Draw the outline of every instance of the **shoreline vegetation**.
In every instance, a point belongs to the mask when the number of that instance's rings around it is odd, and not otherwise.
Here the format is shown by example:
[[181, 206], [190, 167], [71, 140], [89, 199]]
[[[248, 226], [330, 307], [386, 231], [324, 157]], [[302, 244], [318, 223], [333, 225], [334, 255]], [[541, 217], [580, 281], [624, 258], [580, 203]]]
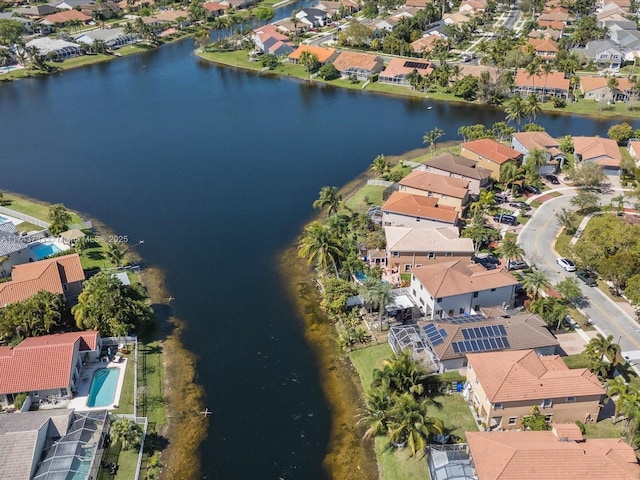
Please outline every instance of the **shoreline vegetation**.
[[[165, 273], [157, 267], [144, 265], [144, 259], [135, 251], [128, 249], [125, 258], [134, 264], [142, 265], [139, 275], [139, 280], [147, 291], [154, 313], [155, 329], [139, 339], [139, 350], [146, 358], [147, 372], [141, 372], [138, 365], [139, 375], [145, 378], [144, 384], [146, 403], [138, 407], [148, 419], [150, 427], [145, 444], [145, 456], [139, 478], [198, 478], [200, 474], [199, 446], [206, 436], [209, 419], [203, 419], [200, 413], [204, 403], [204, 388], [197, 383], [196, 360], [193, 353], [185, 349], [181, 341], [181, 336], [185, 326], [184, 322], [173, 315], [168, 300], [170, 295], [165, 285]], [[43, 201], [12, 192], [3, 191], [3, 198], [13, 203], [7, 206], [36, 217], [43, 217], [42, 212], [48, 209], [50, 205]], [[133, 387], [133, 374], [129, 369], [125, 378], [132, 383], [123, 388], [120, 407], [114, 413], [132, 413], [133, 397], [142, 386]], [[98, 220], [92, 219], [93, 231], [98, 238], [114, 237], [115, 233], [107, 226]], [[68, 210], [74, 222], [89, 216], [79, 212]], [[83, 268], [105, 265], [105, 260], [94, 265], [83, 257]], [[124, 469], [115, 479], [131, 480], [125, 476], [132, 471]], [[132, 456], [134, 465], [138, 456], [122, 451], [120, 455]], [[95, 247], [83, 250], [95, 254]], [[158, 464], [161, 468], [158, 477]]]

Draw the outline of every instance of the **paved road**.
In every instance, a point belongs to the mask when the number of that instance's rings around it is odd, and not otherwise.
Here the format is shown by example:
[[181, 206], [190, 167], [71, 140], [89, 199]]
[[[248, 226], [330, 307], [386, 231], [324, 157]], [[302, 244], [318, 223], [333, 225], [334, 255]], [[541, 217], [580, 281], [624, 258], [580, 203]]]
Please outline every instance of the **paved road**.
[[[552, 248], [553, 241], [558, 234], [561, 227], [556, 218], [556, 214], [563, 208], [571, 208], [570, 201], [573, 195], [568, 190], [564, 195], [550, 199], [541, 205], [519, 234], [519, 242], [525, 250], [527, 259], [530, 264], [547, 273], [551, 282], [554, 284], [568, 277], [575, 277], [574, 273], [565, 272], [556, 262], [556, 255]], [[620, 342], [623, 352], [640, 351], [640, 325], [626, 312], [596, 287], [589, 287], [579, 282], [586, 299], [586, 305], [580, 309], [605, 335], [612, 334], [615, 340]], [[610, 195], [602, 195], [601, 204], [610, 203]]]

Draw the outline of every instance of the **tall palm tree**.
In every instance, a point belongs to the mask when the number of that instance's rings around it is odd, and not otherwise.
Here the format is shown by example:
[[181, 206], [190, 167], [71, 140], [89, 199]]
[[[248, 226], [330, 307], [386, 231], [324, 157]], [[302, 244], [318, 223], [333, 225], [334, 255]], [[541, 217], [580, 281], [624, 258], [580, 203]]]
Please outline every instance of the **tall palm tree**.
[[526, 106], [524, 101], [518, 92], [516, 93], [509, 102], [505, 105], [506, 120], [515, 122], [519, 131], [521, 122], [523, 116], [526, 116]]
[[514, 260], [521, 260], [524, 255], [524, 250], [517, 242], [517, 238], [509, 236], [503, 240], [497, 250], [500, 256], [504, 257], [508, 263]]
[[313, 208], [322, 209], [328, 206], [328, 210], [327, 212], [328, 216], [338, 212], [339, 209], [342, 204], [342, 197], [338, 193], [338, 188], [334, 186], [325, 186], [320, 190], [318, 199], [313, 202]]
[[511, 184], [512, 194], [515, 187], [515, 182], [522, 178], [522, 173], [520, 169], [516, 163], [512, 161], [509, 161], [502, 164], [500, 168], [500, 174], [499, 179], [505, 186], [505, 187]]
[[494, 235], [494, 230], [488, 227], [482, 222], [478, 221], [474, 221], [466, 226], [463, 230], [461, 236], [466, 238], [470, 238], [473, 240], [474, 248], [474, 252], [476, 255], [479, 251], [482, 244], [492, 239]]
[[487, 212], [490, 207], [495, 204], [495, 194], [489, 190], [484, 189], [479, 192], [477, 200], [470, 205], [470, 209], [474, 214], [479, 213], [483, 214]]
[[534, 93], [530, 93], [524, 101], [524, 113], [530, 120], [534, 120], [541, 111], [541, 105], [537, 97]]
[[141, 426], [132, 420], [125, 418], [119, 418], [111, 422], [109, 434], [112, 442], [116, 443], [120, 443], [122, 450], [129, 450], [133, 448], [137, 448], [140, 444], [143, 432]]
[[124, 262], [127, 250], [126, 246], [121, 243], [112, 242], [114, 243], [109, 243], [105, 252], [108, 259], [118, 267], [122, 266], [123, 262]]
[[333, 266], [337, 277], [338, 275], [338, 262], [344, 255], [342, 247], [339, 241], [329, 227], [316, 221], [306, 226], [298, 246], [298, 256], [302, 258], [307, 258], [309, 264], [318, 267], [322, 272], [326, 273], [330, 266]]
[[527, 158], [525, 163], [525, 167], [530, 176], [539, 177], [539, 171], [541, 167], [545, 166], [547, 162], [546, 155], [545, 151], [539, 148], [535, 148], [528, 152]]
[[535, 269], [525, 274], [522, 283], [523, 287], [527, 292], [534, 300], [538, 298], [540, 291], [551, 286], [551, 284], [546, 274], [539, 270]]
[[379, 308], [379, 321], [382, 321], [386, 306], [392, 298], [391, 292], [392, 288], [389, 283], [373, 277], [368, 277], [360, 288], [360, 294], [365, 302]]
[[607, 85], [610, 90], [610, 94], [611, 102], [615, 102], [616, 92], [618, 88], [619, 84], [619, 81], [617, 77], [613, 76], [608, 79], [607, 84]]
[[434, 127], [433, 129], [425, 133], [423, 137], [423, 143], [428, 143], [429, 145], [432, 156], [435, 150], [435, 144], [438, 139], [444, 135], [444, 131], [438, 127]]
[[585, 349], [585, 353], [591, 357], [596, 358], [602, 361], [603, 360], [608, 359], [612, 366], [619, 364], [619, 357], [621, 350], [620, 345], [614, 342], [614, 338], [611, 334], [606, 337], [599, 333], [590, 340]]
[[373, 161], [369, 169], [373, 172], [379, 176], [382, 176], [388, 172], [390, 168], [390, 163], [386, 159], [384, 155], [378, 155]]
[[615, 206], [615, 210], [616, 214], [621, 215], [624, 210], [624, 205], [628, 202], [626, 202], [624, 193], [621, 194], [611, 198], [611, 206]]
[[388, 412], [392, 404], [391, 396], [384, 390], [379, 388], [375, 388], [368, 391], [365, 395], [365, 407], [362, 412], [358, 415], [357, 426], [367, 426], [363, 438], [369, 438], [384, 434], [388, 431]]
[[389, 412], [391, 419], [389, 423], [389, 438], [392, 443], [398, 445], [406, 443], [409, 447], [413, 456], [422, 451], [426, 448], [429, 438], [435, 434], [442, 434], [444, 430], [444, 425], [442, 421], [428, 415], [429, 401], [426, 399], [417, 399], [412, 395], [407, 393], [399, 396], [395, 403]]

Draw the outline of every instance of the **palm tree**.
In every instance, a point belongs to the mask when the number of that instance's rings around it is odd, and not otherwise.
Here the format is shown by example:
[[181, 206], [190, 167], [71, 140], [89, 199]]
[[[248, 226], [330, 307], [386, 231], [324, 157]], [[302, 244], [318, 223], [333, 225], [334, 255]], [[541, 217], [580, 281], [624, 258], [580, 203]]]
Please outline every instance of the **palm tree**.
[[540, 291], [551, 286], [551, 284], [546, 274], [539, 270], [535, 269], [525, 274], [522, 282], [522, 286], [524, 287], [527, 292], [534, 300], [538, 298]]
[[509, 102], [505, 105], [506, 121], [514, 121], [517, 125], [518, 131], [520, 128], [520, 124], [523, 116], [526, 115], [526, 106], [524, 101], [518, 92], [516, 93]]
[[517, 242], [517, 238], [509, 236], [503, 240], [498, 249], [499, 255], [503, 257], [507, 260], [507, 264], [513, 260], [521, 260], [524, 255], [524, 250]]
[[512, 161], [509, 161], [502, 164], [500, 168], [500, 174], [499, 179], [505, 186], [511, 185], [512, 193], [515, 188], [515, 182], [522, 178], [522, 172], [516, 163]]
[[127, 250], [127, 248], [123, 245], [125, 244], [113, 242], [108, 244], [106, 252], [105, 252], [108, 259], [118, 267], [122, 266]]
[[490, 241], [494, 237], [495, 231], [487, 226], [481, 221], [474, 221], [466, 226], [463, 230], [461, 236], [466, 238], [470, 238], [473, 240], [474, 248], [474, 252], [476, 255], [479, 251], [482, 243]]
[[416, 399], [412, 394], [406, 394], [400, 395], [389, 412], [391, 419], [389, 423], [389, 439], [393, 444], [398, 445], [407, 444], [411, 451], [412, 456], [424, 450], [430, 437], [435, 434], [442, 434], [444, 430], [444, 425], [442, 421], [428, 415], [429, 400], [425, 399]]
[[357, 426], [367, 426], [363, 438], [369, 438], [384, 434], [388, 431], [388, 423], [389, 419], [387, 415], [392, 403], [390, 395], [384, 390], [379, 388], [375, 388], [368, 391], [365, 395], [365, 408], [358, 416]]
[[305, 66], [308, 73], [310, 73], [316, 68], [319, 63], [318, 56], [314, 53], [305, 50], [300, 54], [299, 63]]
[[431, 130], [425, 133], [423, 137], [423, 143], [429, 143], [430, 149], [432, 156], [435, 150], [435, 144], [438, 139], [444, 135], [444, 131], [437, 127], [436, 127]]
[[337, 277], [338, 273], [337, 267], [339, 259], [344, 256], [343, 250], [339, 241], [329, 227], [319, 222], [315, 221], [305, 227], [304, 232], [300, 240], [298, 247], [298, 256], [302, 258], [307, 258], [309, 265], [314, 265], [319, 268], [322, 272], [326, 273], [330, 266], [333, 266]]
[[373, 161], [369, 169], [373, 172], [380, 176], [384, 176], [388, 172], [390, 168], [390, 164], [386, 159], [384, 155], [378, 155]]
[[537, 97], [533, 92], [524, 100], [524, 113], [530, 120], [534, 120], [541, 111], [541, 106], [539, 101]]
[[379, 307], [379, 316], [378, 320], [381, 322], [383, 318], [386, 306], [392, 298], [391, 293], [392, 287], [389, 283], [373, 277], [368, 277], [361, 286], [360, 293], [365, 303]]
[[132, 420], [125, 418], [119, 418], [111, 422], [109, 434], [110, 438], [113, 443], [120, 443], [122, 450], [129, 450], [133, 448], [137, 448], [140, 444], [143, 432], [141, 426]]
[[619, 84], [619, 81], [617, 77], [613, 76], [608, 79], [607, 83], [608, 89], [609, 87], [610, 91], [611, 102], [615, 102], [616, 92], [618, 88]]
[[319, 198], [313, 202], [313, 208], [320, 209], [327, 207], [329, 207], [327, 212], [328, 216], [332, 215], [333, 213], [337, 213], [342, 203], [342, 197], [338, 193], [338, 188], [334, 186], [323, 186], [319, 193]]
[[606, 337], [599, 333], [590, 340], [585, 349], [585, 353], [591, 357], [601, 360], [605, 360], [605, 356], [609, 360], [612, 366], [619, 364], [619, 357], [621, 350], [620, 345], [614, 342], [613, 337], [611, 334]]
[[495, 195], [492, 191], [484, 189], [479, 192], [478, 199], [470, 205], [470, 208], [473, 213], [483, 214], [487, 212], [490, 207], [495, 203]]
[[525, 167], [530, 175], [534, 177], [539, 177], [539, 169], [547, 164], [546, 154], [544, 150], [538, 148], [534, 148], [528, 153], [527, 158], [525, 163]]
[[624, 205], [628, 202], [626, 202], [624, 193], [621, 194], [617, 196], [613, 197], [612, 196], [611, 202], [612, 208], [615, 204], [615, 211], [617, 215], [621, 215], [624, 210]]

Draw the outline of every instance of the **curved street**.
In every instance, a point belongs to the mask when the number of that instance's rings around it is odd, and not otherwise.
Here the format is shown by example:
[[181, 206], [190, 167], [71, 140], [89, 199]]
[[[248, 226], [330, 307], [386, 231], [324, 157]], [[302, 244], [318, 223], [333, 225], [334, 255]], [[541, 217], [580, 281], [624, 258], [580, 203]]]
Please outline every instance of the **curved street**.
[[[518, 240], [525, 252], [525, 256], [529, 264], [545, 272], [548, 276], [553, 285], [567, 277], [575, 277], [574, 273], [565, 272], [556, 262], [557, 256], [553, 248], [554, 241], [561, 229], [555, 215], [563, 208], [571, 209], [570, 199], [575, 195], [572, 188], [560, 189], [564, 195], [549, 199], [541, 205], [519, 233]], [[640, 359], [640, 325], [631, 314], [633, 308], [627, 305], [620, 306], [596, 287], [589, 287], [579, 281], [585, 300], [580, 309], [602, 333], [606, 335], [611, 334], [620, 345], [625, 356], [631, 359]], [[611, 193], [601, 196], [601, 203], [610, 203]]]

